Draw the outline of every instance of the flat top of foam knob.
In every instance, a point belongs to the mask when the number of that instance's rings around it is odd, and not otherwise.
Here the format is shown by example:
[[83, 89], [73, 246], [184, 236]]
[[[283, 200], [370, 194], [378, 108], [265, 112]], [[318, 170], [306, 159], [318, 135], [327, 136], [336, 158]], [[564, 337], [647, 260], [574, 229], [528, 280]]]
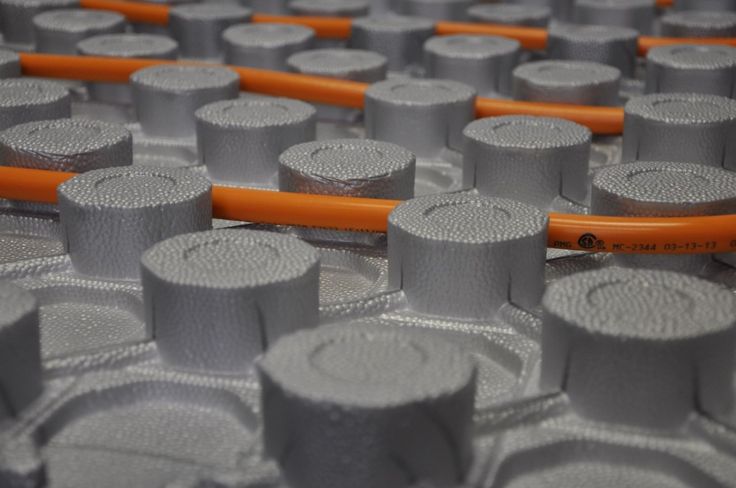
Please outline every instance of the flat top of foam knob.
[[36, 301], [33, 295], [29, 292], [9, 282], [4, 281], [0, 281], [0, 333], [4, 327], [12, 326], [18, 320], [36, 308]]
[[576, 0], [577, 5], [589, 7], [614, 8], [617, 9], [627, 9], [639, 7], [655, 7], [655, 0]]
[[164, 56], [169, 55], [178, 49], [178, 43], [165, 36], [149, 34], [105, 34], [91, 37], [81, 41], [77, 45], [78, 51], [83, 54], [94, 56], [137, 57], [153, 57], [157, 55]]
[[540, 5], [493, 4], [483, 4], [471, 6], [468, 10], [468, 14], [477, 18], [487, 20], [502, 20], [512, 22], [516, 20], [522, 21], [529, 19], [543, 19], [551, 17], [551, 11], [549, 7]]
[[9, 49], [0, 48], [0, 66], [11, 63], [18, 63], [20, 58], [17, 53]]
[[434, 30], [434, 23], [430, 20], [417, 17], [404, 16], [389, 14], [388, 15], [374, 16], [358, 18], [352, 21], [353, 28], [358, 28], [362, 30], [380, 32], [419, 32], [429, 30]]
[[625, 106], [625, 113], [643, 118], [667, 123], [682, 124], [704, 124], [725, 122], [736, 120], [736, 101], [729, 98], [714, 95], [674, 93], [666, 93], [662, 94], [651, 94], [630, 99]]
[[492, 198], [466, 193], [432, 195], [414, 199], [400, 204], [389, 216], [389, 223], [405, 232], [420, 238], [471, 244], [479, 244], [499, 242], [537, 235], [545, 231], [547, 223], [547, 214], [531, 206], [511, 200], [499, 198]]
[[70, 6], [75, 6], [79, 5], [79, 0], [2, 0], [2, 3], [8, 5], [12, 5], [20, 7], [33, 8], [44, 7], [51, 8], [58, 7], [60, 8]]
[[252, 11], [250, 9], [230, 3], [222, 2], [209, 2], [205, 3], [188, 3], [171, 7], [170, 15], [187, 20], [227, 20], [236, 17], [249, 17]]
[[414, 163], [415, 157], [411, 152], [397, 145], [385, 142], [361, 139], [338, 139], [303, 143], [291, 147], [282, 153], [279, 159], [280, 164], [300, 173], [313, 175], [342, 181], [346, 180], [385, 177], [395, 172], [406, 169]]
[[60, 84], [49, 81], [25, 79], [19, 78], [8, 79], [0, 80], [0, 108], [7, 107], [18, 107], [49, 104], [63, 99], [69, 97], [69, 93], [67, 89]]
[[272, 23], [258, 24], [245, 24], [232, 26], [225, 30], [222, 35], [224, 40], [234, 45], [246, 47], [278, 47], [307, 41], [315, 36], [315, 31], [307, 26]]
[[531, 62], [523, 64], [514, 69], [513, 77], [536, 85], [554, 87], [560, 86], [564, 87], [587, 86], [615, 82], [621, 78], [621, 72], [615, 67], [593, 62], [552, 60]]
[[594, 187], [623, 199], [645, 202], [676, 203], [689, 204], [715, 202], [732, 199], [736, 204], [736, 173], [719, 168], [688, 163], [650, 162], [637, 162], [605, 167], [598, 172], [593, 181]]
[[259, 363], [260, 370], [288, 394], [318, 402], [368, 408], [386, 408], [423, 401], [429, 401], [456, 393], [474, 380], [474, 367], [470, 359], [454, 344], [430, 336], [349, 324], [342, 327], [334, 327], [298, 332], [281, 339], [268, 351]]
[[495, 36], [471, 35], [452, 35], [448, 36], [439, 36], [429, 39], [424, 46], [424, 50], [438, 55], [456, 58], [473, 59], [484, 59], [507, 55], [517, 52], [520, 48], [520, 43], [516, 40]]
[[35, 121], [14, 126], [0, 133], [0, 145], [29, 153], [62, 157], [91, 153], [130, 141], [132, 137], [130, 133], [123, 125], [87, 119], [55, 119], [49, 120]]
[[732, 67], [736, 66], [736, 48], [728, 46], [710, 45], [670, 45], [657, 47], [650, 49], [647, 55], [647, 59], [652, 62], [674, 68], [687, 69], [719, 69]]
[[301, 101], [283, 98], [276, 99], [236, 99], [219, 101], [203, 106], [194, 113], [197, 119], [218, 127], [227, 128], [242, 128], [275, 127], [295, 124], [309, 119], [317, 114], [314, 107]]
[[143, 255], [142, 265], [161, 279], [175, 284], [219, 288], [246, 288], [286, 282], [297, 278], [319, 264], [319, 253], [315, 248], [292, 236], [268, 232], [238, 229], [240, 230], [219, 230], [179, 235], [156, 244]]
[[380, 69], [388, 63], [386, 57], [371, 51], [355, 49], [341, 49], [319, 49], [304, 51], [291, 55], [287, 60], [287, 65], [300, 72], [330, 76], [338, 76], [368, 70]]
[[666, 24], [692, 28], [715, 29], [722, 29], [736, 26], [736, 13], [724, 11], [703, 11], [693, 10], [689, 11], [671, 12], [661, 17], [661, 21]]
[[474, 89], [462, 83], [446, 80], [392, 79], [378, 82], [371, 85], [366, 92], [367, 96], [376, 99], [410, 106], [415, 105], [430, 105], [454, 103], [466, 101], [474, 97], [476, 93]]
[[91, 171], [78, 175], [59, 186], [58, 191], [59, 195], [81, 206], [121, 209], [142, 209], [187, 202], [210, 190], [211, 186], [206, 178], [186, 170], [166, 168], [142, 167], [114, 167]]
[[292, 0], [289, 4], [289, 8], [296, 13], [310, 13], [328, 15], [359, 15], [367, 12], [369, 8], [368, 2], [364, 0]]
[[45, 30], [75, 33], [82, 33], [88, 31], [89, 29], [112, 28], [125, 22], [125, 18], [121, 15], [117, 13], [104, 11], [81, 9], [65, 9], [42, 12], [33, 18], [34, 25]]
[[165, 91], [180, 92], [202, 89], [224, 88], [239, 82], [239, 75], [230, 69], [221, 67], [187, 66], [162, 65], [141, 69], [132, 74], [130, 78], [131, 82], [146, 87]]
[[562, 24], [564, 25], [553, 24], [548, 31], [550, 36], [572, 41], [582, 42], [603, 43], [620, 40], [635, 40], [639, 34], [637, 30], [620, 26]]
[[542, 149], [566, 147], [589, 143], [592, 139], [592, 133], [588, 128], [566, 120], [554, 118], [525, 116], [505, 116], [479, 119], [467, 125], [463, 132], [465, 136], [476, 141], [497, 147], [527, 149]]
[[729, 329], [736, 323], [736, 297], [724, 287], [689, 275], [662, 271], [646, 271], [613, 267], [600, 270], [579, 273], [559, 280], [549, 285], [543, 299], [543, 305], [546, 312], [560, 318], [570, 325], [594, 333], [610, 336], [657, 340], [672, 340], [692, 338]]

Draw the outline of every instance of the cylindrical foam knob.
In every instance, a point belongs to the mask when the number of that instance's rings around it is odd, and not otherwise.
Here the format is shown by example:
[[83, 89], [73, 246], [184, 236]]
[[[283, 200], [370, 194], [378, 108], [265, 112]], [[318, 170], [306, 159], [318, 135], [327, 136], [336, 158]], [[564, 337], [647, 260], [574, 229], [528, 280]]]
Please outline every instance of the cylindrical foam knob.
[[0, 420], [9, 417], [14, 417], [40, 395], [43, 389], [41, 360], [39, 323], [37, 302], [31, 293], [8, 282], [0, 282]]
[[709, 11], [707, 10], [720, 11], [731, 11], [736, 10], [736, 0], [675, 0], [674, 7], [677, 10], [702, 10]]
[[363, 50], [334, 48], [336, 49], [317, 49], [305, 51], [294, 54], [287, 59], [287, 64], [291, 70], [300, 73], [366, 82], [370, 83], [385, 79], [387, 70], [387, 61], [385, 57], [377, 53]]
[[655, 0], [576, 0], [575, 9], [575, 18], [577, 23], [597, 25], [610, 25], [633, 28], [643, 34], [647, 34], [651, 32], [656, 13], [656, 7]]
[[124, 33], [126, 25], [125, 18], [121, 15], [114, 12], [80, 9], [63, 9], [44, 12], [34, 17], [33, 22], [35, 32], [36, 48], [38, 52], [73, 55], [77, 53], [77, 43], [82, 40], [99, 34]]
[[254, 359], [280, 337], [300, 329], [316, 327], [318, 322], [319, 292], [319, 254], [317, 250], [292, 236], [268, 232], [244, 230], [216, 230], [181, 235], [162, 241], [146, 251], [141, 260], [146, 320], [151, 327], [160, 355], [165, 362], [183, 368], [224, 371], [246, 371]]
[[310, 16], [343, 17], [362, 17], [368, 15], [369, 11], [369, 3], [365, 0], [293, 0], [288, 3], [289, 10], [295, 15]]
[[215, 101], [237, 98], [239, 93], [239, 76], [231, 70], [220, 67], [163, 65], [145, 68], [135, 72], [130, 78], [135, 106], [142, 130], [151, 136], [176, 137], [191, 137], [196, 133], [194, 112], [202, 106]]
[[359, 18], [352, 22], [350, 46], [354, 48], [370, 50], [384, 55], [388, 61], [388, 69], [394, 71], [400, 71], [421, 62], [422, 56], [422, 47], [425, 41], [435, 33], [434, 25], [430, 20], [393, 15]]
[[306, 193], [340, 195], [360, 197], [392, 199], [408, 199], [414, 196], [415, 158], [411, 152], [394, 144], [362, 139], [336, 139], [299, 144], [286, 150], [279, 158], [279, 190], [284, 191]]
[[232, 26], [223, 32], [223, 39], [225, 46], [225, 60], [227, 64], [283, 71], [287, 70], [286, 59], [291, 55], [311, 48], [315, 35], [314, 30], [306, 26], [272, 23], [274, 24], [249, 24]]
[[736, 101], [728, 98], [711, 95], [679, 93], [666, 93], [649, 95], [633, 98], [625, 106], [622, 161], [663, 161], [688, 162], [736, 170]]
[[513, 72], [513, 90], [515, 99], [542, 102], [565, 103], [588, 105], [616, 105], [619, 101], [619, 92], [621, 73], [617, 68], [593, 62], [552, 60], [531, 62], [520, 65]]
[[599, 26], [567, 24], [563, 25], [555, 24], [549, 28], [547, 47], [547, 54], [549, 59], [588, 61], [604, 64], [618, 68], [624, 77], [632, 77], [636, 66], [638, 31], [629, 28], [613, 26]]
[[71, 98], [68, 90], [60, 84], [48, 81], [18, 78], [0, 80], [0, 130], [31, 121], [67, 118], [71, 116]]
[[559, 197], [582, 204], [587, 194], [588, 172], [592, 134], [586, 127], [561, 119], [525, 116], [507, 116], [480, 119], [469, 124], [464, 130], [465, 144], [463, 155], [463, 173], [465, 187], [476, 187], [481, 194], [496, 197], [510, 198], [546, 209]]
[[475, 90], [464, 84], [452, 81], [440, 80], [392, 79], [373, 84], [367, 89], [365, 97], [365, 122], [366, 134], [368, 138], [392, 142], [408, 149], [420, 157], [436, 157], [446, 147], [460, 151], [462, 147], [462, 130], [474, 117]]
[[425, 66], [428, 77], [432, 78], [453, 80], [465, 83], [475, 88], [480, 96], [492, 96], [499, 93], [511, 95], [511, 72], [519, 61], [520, 43], [515, 40], [495, 36], [454, 35], [433, 37], [424, 44]]
[[133, 156], [133, 146], [131, 133], [122, 125], [87, 119], [56, 119], [31, 122], [15, 126], [0, 133], [0, 161], [5, 165], [58, 171], [81, 172], [97, 169], [118, 166], [128, 166], [132, 164]]
[[92, 171], [75, 177], [59, 186], [58, 193], [61, 227], [64, 234], [67, 251], [76, 270], [84, 274], [103, 277], [130, 279], [139, 277], [140, 259], [143, 252], [157, 242], [179, 234], [209, 229], [211, 225], [211, 185], [206, 178], [185, 170], [145, 167], [118, 167]]
[[34, 39], [33, 18], [38, 14], [48, 10], [79, 7], [79, 0], [0, 0], [0, 29], [3, 34], [3, 40], [7, 43], [26, 44], [30, 44], [34, 43]]
[[733, 80], [736, 76], [736, 48], [727, 46], [709, 45], [672, 45], [653, 48], [647, 53], [647, 68], [646, 93], [701, 93], [736, 98], [736, 84]]
[[420, 197], [401, 204], [390, 215], [388, 225], [389, 280], [391, 286], [403, 290], [412, 309], [422, 313], [476, 319], [486, 319], [492, 317], [502, 305], [510, 301], [521, 308], [530, 309], [539, 303], [544, 287], [544, 269], [546, 253], [547, 216], [544, 212], [525, 204], [511, 200], [460, 193]]
[[399, 0], [401, 13], [409, 16], [413, 16], [440, 21], [446, 20], [459, 21], [467, 20], [467, 10], [472, 4], [472, 0]]
[[553, 18], [560, 21], [568, 21], [572, 19], [573, 14], [574, 2], [576, 0], [506, 0], [506, 3], [530, 6], [540, 6], [549, 7], [551, 10]]
[[280, 153], [293, 145], [316, 139], [316, 111], [312, 106], [300, 101], [282, 98], [265, 99], [236, 99], [212, 103], [200, 108], [195, 114], [197, 121], [197, 142], [201, 161], [207, 168], [208, 174], [215, 180], [241, 183], [274, 184], [278, 173]]
[[662, 32], [662, 36], [675, 37], [731, 37], [736, 36], [736, 13], [732, 12], [716, 11], [686, 11], [668, 13], [661, 18]]
[[536, 27], [545, 27], [549, 22], [551, 15], [551, 10], [548, 6], [534, 5], [496, 4], [478, 4], [470, 7], [467, 12], [470, 20], [498, 24], [503, 24]]
[[20, 59], [18, 54], [8, 49], [0, 49], [0, 79], [19, 77], [21, 76]]
[[[633, 217], [679, 217], [717, 215], [736, 213], [736, 173], [717, 168], [695, 164], [659, 162], [638, 162], [606, 167], [599, 170], [593, 180], [591, 202], [591, 213], [598, 215]], [[614, 256], [617, 263], [626, 266], [664, 269], [698, 274], [711, 259], [709, 254], [681, 255], [650, 255], [622, 254]], [[671, 247], [682, 249], [693, 244], [689, 242], [672, 242]]]
[[733, 358], [736, 345], [736, 300], [731, 292], [716, 284], [690, 276], [671, 272], [633, 270], [613, 267], [601, 270], [579, 273], [552, 283], [544, 296], [543, 307], [541, 384], [544, 389], [563, 389], [569, 397], [572, 407], [579, 415], [608, 422], [652, 427], [671, 428], [680, 425], [696, 410], [717, 416], [729, 411], [732, 403]]
[[235, 24], [249, 22], [251, 15], [251, 10], [231, 3], [208, 2], [179, 5], [170, 10], [169, 26], [173, 36], [178, 41], [182, 56], [187, 58], [214, 59], [221, 56], [223, 47], [222, 34], [224, 30]]
[[436, 486], [453, 486], [464, 479], [472, 458], [472, 416], [475, 391], [475, 368], [470, 358], [455, 345], [432, 336], [355, 324], [301, 332], [285, 338], [270, 349], [259, 363], [264, 417], [264, 441], [266, 453], [278, 461], [288, 484], [296, 488], [405, 488], [412, 484], [409, 480], [420, 479]]
[[[178, 44], [167, 36], [148, 34], [108, 34], [88, 38], [77, 44], [77, 49], [80, 55], [107, 57], [130, 58], [143, 58], [174, 59], [178, 58]], [[88, 92], [93, 100], [112, 103], [129, 104], [133, 103], [131, 87], [126, 83], [98, 83], [87, 83]]]

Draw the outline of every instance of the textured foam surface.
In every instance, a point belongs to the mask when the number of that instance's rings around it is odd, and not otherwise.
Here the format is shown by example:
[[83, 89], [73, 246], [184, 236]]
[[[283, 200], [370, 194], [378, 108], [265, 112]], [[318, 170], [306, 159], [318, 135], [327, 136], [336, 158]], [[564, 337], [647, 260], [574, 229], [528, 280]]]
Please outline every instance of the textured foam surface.
[[550, 19], [551, 11], [548, 7], [541, 5], [490, 4], [484, 4], [482, 5], [474, 5], [468, 9], [468, 15], [472, 20], [491, 23], [541, 27], [546, 26]]
[[21, 72], [19, 58], [18, 54], [10, 50], [4, 49], [0, 49], [0, 78], [8, 78], [20, 76]]
[[14, 125], [35, 120], [55, 119], [69, 117], [71, 109], [71, 102], [68, 90], [60, 84], [48, 81], [21, 79], [0, 80], [0, 129], [5, 129]]
[[401, 70], [421, 61], [422, 51], [422, 45], [424, 41], [434, 34], [434, 26], [431, 21], [415, 17], [392, 15], [384, 15], [359, 18], [352, 21], [350, 46], [359, 49], [368, 49], [386, 56], [390, 70]]
[[19, 43], [24, 44], [32, 44], [34, 40], [32, 19], [38, 14], [47, 10], [70, 8], [79, 7], [79, 0], [3, 0], [0, 4], [0, 25], [5, 42]]
[[413, 197], [415, 166], [415, 157], [411, 152], [394, 144], [368, 140], [348, 139], [320, 142], [308, 142], [291, 147], [279, 156], [280, 165], [279, 186], [282, 191], [360, 196], [378, 198], [406, 199]]
[[559, 59], [589, 61], [608, 65], [618, 68], [624, 76], [632, 77], [636, 64], [638, 32], [633, 29], [618, 26], [553, 24], [548, 31], [547, 53], [550, 59]]
[[122, 126], [98, 121], [78, 119], [59, 119], [50, 121], [40, 121], [17, 125], [0, 134], [0, 154], [5, 165], [9, 165], [61, 171], [82, 172], [107, 167], [132, 165], [132, 137], [129, 131]]
[[526, 63], [517, 67], [513, 72], [513, 86], [515, 98], [523, 100], [582, 104], [593, 105], [615, 105], [618, 99], [618, 91], [621, 73], [617, 68], [597, 63], [581, 61], [564, 61], [553, 60]]
[[353, 17], [361, 17], [367, 15], [369, 11], [369, 4], [364, 0], [294, 0], [289, 3], [289, 10], [293, 13], [299, 15], [324, 16], [338, 17], [342, 16]]
[[724, 46], [675, 45], [658, 47], [650, 50], [647, 56], [647, 70], [646, 93], [663, 93], [690, 92], [719, 95], [734, 98], [736, 91], [733, 74], [736, 69], [736, 48]]
[[651, 31], [655, 15], [655, 0], [577, 0], [574, 10], [576, 23], [599, 25], [613, 25], [633, 28], [646, 35]]
[[287, 65], [294, 71], [310, 74], [369, 82], [377, 81], [386, 77], [387, 61], [385, 57], [379, 54], [369, 51], [354, 49], [319, 49], [304, 51], [290, 56], [287, 60]]
[[736, 35], [736, 13], [723, 11], [718, 12], [705, 10], [707, 11], [695, 11], [673, 12], [663, 16], [661, 20], [662, 26], [662, 35], [674, 37], [730, 37]]
[[106, 34], [92, 37], [79, 42], [77, 46], [80, 54], [95, 56], [105, 56], [143, 58], [161, 58], [170, 59], [175, 58], [178, 51], [178, 44], [173, 40], [165, 36], [150, 34]]
[[239, 65], [281, 70], [287, 70], [286, 60], [290, 55], [311, 47], [315, 36], [314, 30], [306, 26], [272, 23], [274, 24], [253, 24], [237, 25], [230, 27], [223, 32], [222, 37], [225, 44], [226, 63]]
[[131, 75], [131, 82], [140, 86], [160, 91], [178, 93], [192, 90], [211, 89], [219, 88], [224, 89], [239, 81], [237, 74], [230, 70], [223, 68], [218, 68], [187, 66], [156, 66], [140, 70]]
[[635, 98], [626, 103], [626, 113], [648, 120], [671, 124], [703, 125], [734, 121], [736, 117], [736, 101], [726, 100], [720, 97], [704, 95], [684, 94], [662, 94]]
[[44, 12], [34, 17], [33, 21], [36, 28], [40, 30], [82, 34], [111, 29], [121, 29], [124, 25], [124, 17], [118, 13], [94, 10], [72, 9], [64, 9]]

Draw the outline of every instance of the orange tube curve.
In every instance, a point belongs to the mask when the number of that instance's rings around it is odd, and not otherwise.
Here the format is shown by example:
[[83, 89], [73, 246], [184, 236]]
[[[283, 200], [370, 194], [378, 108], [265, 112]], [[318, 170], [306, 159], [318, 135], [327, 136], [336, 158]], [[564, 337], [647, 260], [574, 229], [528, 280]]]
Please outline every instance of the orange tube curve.
[[[627, 218], [549, 213], [548, 247], [596, 252], [651, 254], [686, 254], [736, 252], [736, 215], [677, 218]], [[214, 185], [212, 193], [213, 216], [225, 219], [274, 224], [317, 227], [356, 231], [386, 232], [388, 216], [400, 201], [291, 193], [218, 186]], [[70, 173], [0, 166], [0, 198], [48, 203], [57, 203], [56, 187], [76, 174]]]

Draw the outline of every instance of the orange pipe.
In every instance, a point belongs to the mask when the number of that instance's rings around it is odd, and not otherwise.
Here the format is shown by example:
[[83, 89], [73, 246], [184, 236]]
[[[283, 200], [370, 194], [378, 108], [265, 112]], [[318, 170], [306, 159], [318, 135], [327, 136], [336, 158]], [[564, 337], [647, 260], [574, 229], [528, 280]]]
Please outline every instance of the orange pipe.
[[[548, 246], [565, 249], [604, 252], [650, 254], [688, 254], [730, 252], [736, 251], [736, 215], [678, 218], [624, 218], [550, 213], [549, 218]], [[387, 217], [400, 201], [290, 193], [227, 187], [213, 186], [212, 199], [213, 217], [252, 222], [317, 227], [357, 231], [385, 232], [387, 228]], [[0, 198], [48, 203], [56, 203], [57, 197], [56, 189], [59, 184], [73, 177], [75, 173], [69, 173], [0, 166]]]
[[[368, 84], [346, 80], [233, 66], [227, 66], [240, 75], [242, 90], [265, 94], [295, 98], [318, 103], [323, 103], [353, 108], [362, 108]], [[20, 62], [24, 74], [31, 76], [77, 79], [87, 81], [126, 82], [131, 74], [139, 69], [159, 64], [171, 64], [177, 62], [170, 60], [114, 58], [20, 53]], [[620, 108], [525, 102], [477, 98], [476, 103], [476, 116], [481, 117], [516, 114], [556, 116], [580, 123], [601, 134], [615, 134], [621, 132], [623, 125], [623, 112]]]
[[736, 47], [736, 37], [724, 38], [688, 38], [666, 37], [656, 37], [640, 36], [638, 42], [638, 54], [643, 56], [646, 55], [649, 50], [655, 47], [677, 44], [690, 44], [713, 45], [724, 45]]
[[661, 8], [664, 8], [673, 6], [674, 2], [673, 0], [656, 0], [656, 5]]
[[148, 23], [160, 25], [167, 25], [169, 21], [169, 7], [165, 5], [161, 5], [139, 2], [120, 0], [80, 0], [80, 6], [83, 8], [114, 11], [123, 15], [129, 20], [133, 22]]
[[250, 20], [254, 23], [281, 23], [301, 25], [313, 28], [318, 38], [342, 39], [350, 38], [352, 21], [350, 18], [330, 17], [296, 16], [285, 16], [255, 13]]

